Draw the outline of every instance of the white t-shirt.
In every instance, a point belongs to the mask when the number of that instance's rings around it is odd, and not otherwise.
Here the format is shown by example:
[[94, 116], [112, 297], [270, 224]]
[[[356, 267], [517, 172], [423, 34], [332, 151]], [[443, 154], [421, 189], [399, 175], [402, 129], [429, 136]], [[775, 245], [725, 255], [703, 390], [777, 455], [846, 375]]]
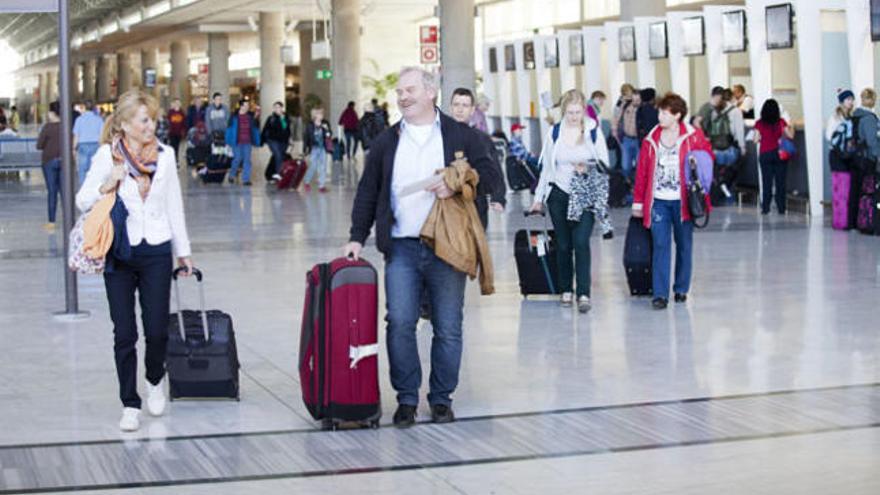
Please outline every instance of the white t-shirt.
[[584, 142], [571, 146], [565, 143], [561, 139], [556, 142], [556, 170], [554, 184], [564, 192], [569, 193], [571, 189], [570, 184], [575, 172], [574, 165], [577, 163], [586, 163], [591, 160], [595, 160], [595, 151], [591, 152], [585, 140]]
[[658, 162], [654, 172], [654, 199], [667, 200], [681, 200], [681, 189], [680, 166], [679, 147], [677, 142], [671, 147], [667, 147], [660, 142], [657, 150]]
[[400, 194], [403, 189], [416, 182], [429, 178], [445, 166], [442, 134], [438, 115], [435, 122], [429, 125], [417, 126], [401, 121], [401, 132], [395, 156], [392, 176], [391, 199], [395, 222], [392, 228], [392, 238], [418, 238], [434, 204], [436, 197], [433, 192], [421, 191], [404, 196]]

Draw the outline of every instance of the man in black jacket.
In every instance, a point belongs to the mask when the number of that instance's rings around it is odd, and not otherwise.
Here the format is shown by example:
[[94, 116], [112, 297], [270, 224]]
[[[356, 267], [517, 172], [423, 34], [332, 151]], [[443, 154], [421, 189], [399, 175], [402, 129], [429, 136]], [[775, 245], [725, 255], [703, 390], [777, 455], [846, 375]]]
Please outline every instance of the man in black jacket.
[[435, 75], [418, 68], [406, 68], [401, 71], [396, 93], [403, 119], [377, 137], [370, 150], [354, 201], [349, 243], [344, 250], [346, 256], [358, 258], [375, 222], [377, 247], [386, 259], [385, 279], [387, 312], [387, 341], [392, 386], [397, 392], [398, 408], [392, 420], [397, 427], [408, 427], [415, 423], [421, 377], [421, 368], [415, 332], [419, 317], [419, 301], [423, 286], [427, 288], [431, 299], [433, 332], [429, 401], [433, 421], [438, 423], [454, 422], [451, 395], [457, 386], [462, 352], [462, 322], [466, 276], [438, 258], [430, 247], [420, 241], [420, 231], [436, 200], [450, 197], [454, 194], [443, 181], [432, 180], [437, 170], [449, 165], [453, 161], [455, 152], [461, 151], [480, 176], [480, 180], [493, 184], [500, 179], [490, 157], [490, 151], [472, 130], [448, 117], [434, 106], [439, 88]]
[[274, 180], [280, 180], [280, 173], [290, 138], [290, 123], [287, 117], [284, 113], [284, 105], [280, 102], [275, 102], [273, 106], [273, 113], [269, 116], [264, 124], [261, 137], [262, 142], [267, 144], [272, 154], [275, 170], [272, 176]]
[[[494, 211], [503, 212], [506, 201], [506, 187], [502, 179], [493, 184], [481, 177], [477, 190], [478, 196], [476, 200], [477, 210], [484, 229], [488, 227], [488, 210], [490, 205]], [[453, 92], [450, 104], [451, 116], [457, 121], [470, 126], [471, 119], [476, 108], [474, 94], [467, 88], [456, 88]], [[470, 127], [487, 148], [491, 151], [494, 147], [490, 136], [476, 128]], [[494, 154], [490, 153], [497, 177], [503, 178], [502, 166], [494, 158]], [[491, 196], [491, 203], [487, 197]]]

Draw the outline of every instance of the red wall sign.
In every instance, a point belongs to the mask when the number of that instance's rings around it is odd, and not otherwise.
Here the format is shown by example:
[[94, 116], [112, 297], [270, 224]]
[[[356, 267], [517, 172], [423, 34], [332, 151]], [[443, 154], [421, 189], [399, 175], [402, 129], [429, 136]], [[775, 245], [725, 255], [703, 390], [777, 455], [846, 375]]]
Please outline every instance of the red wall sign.
[[425, 26], [420, 26], [420, 44], [438, 44], [438, 26], [434, 25], [427, 25]]

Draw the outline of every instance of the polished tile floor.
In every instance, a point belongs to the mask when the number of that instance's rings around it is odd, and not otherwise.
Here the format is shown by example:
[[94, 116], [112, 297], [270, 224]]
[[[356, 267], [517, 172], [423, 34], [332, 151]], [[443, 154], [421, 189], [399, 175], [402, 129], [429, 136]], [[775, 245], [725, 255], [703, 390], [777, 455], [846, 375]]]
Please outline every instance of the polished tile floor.
[[[402, 432], [386, 426], [377, 431], [318, 433], [301, 402], [295, 364], [305, 271], [315, 263], [335, 256], [345, 241], [357, 166], [334, 166], [334, 186], [327, 195], [273, 191], [260, 182], [248, 189], [237, 186], [205, 187], [184, 176], [187, 215], [197, 264], [204, 269], [209, 305], [233, 314], [242, 364], [242, 402], [176, 402], [162, 419], [145, 418], [139, 433], [120, 435], [111, 332], [101, 278], [80, 276], [80, 302], [92, 318], [78, 323], [56, 323], [51, 313], [63, 308], [63, 264], [61, 235], [44, 233], [45, 195], [38, 174], [19, 181], [0, 180], [0, 341], [5, 355], [0, 364], [0, 494], [75, 491], [130, 494], [231, 493], [571, 493], [880, 493], [880, 338], [877, 303], [880, 292], [880, 239], [833, 231], [800, 215], [760, 217], [752, 207], [716, 209], [709, 228], [696, 234], [694, 287], [689, 302], [655, 313], [647, 300], [628, 297], [621, 262], [626, 211], [613, 211], [618, 235], [611, 241], [593, 238], [593, 312], [582, 316], [545, 299], [521, 299], [511, 250], [514, 232], [525, 224], [520, 212], [529, 198], [511, 194], [508, 212], [490, 217], [489, 242], [495, 258], [497, 295], [481, 297], [475, 283], [469, 286], [465, 314], [465, 355], [455, 406], [460, 422], [443, 428], [425, 424]], [[384, 423], [388, 423], [394, 408], [384, 352], [381, 356]], [[424, 322], [418, 336], [427, 367], [430, 326]], [[196, 303], [194, 287], [187, 286], [184, 305]], [[380, 257], [371, 246], [365, 255], [382, 268]]]

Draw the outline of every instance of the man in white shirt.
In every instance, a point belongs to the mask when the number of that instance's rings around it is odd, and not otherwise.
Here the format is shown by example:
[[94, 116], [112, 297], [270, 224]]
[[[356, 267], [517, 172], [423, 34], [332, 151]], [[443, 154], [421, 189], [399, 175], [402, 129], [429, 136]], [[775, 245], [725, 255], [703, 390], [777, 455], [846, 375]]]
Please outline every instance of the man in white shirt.
[[[392, 386], [397, 392], [398, 407], [393, 420], [397, 427], [408, 427], [415, 423], [421, 377], [421, 368], [415, 332], [419, 317], [420, 297], [423, 287], [427, 288], [431, 300], [434, 337], [432, 342], [429, 402], [433, 421], [437, 423], [454, 422], [451, 395], [457, 386], [461, 360], [463, 307], [466, 276], [437, 257], [431, 248], [420, 240], [420, 232], [437, 198], [448, 198], [454, 193], [441, 181], [430, 181], [435, 172], [453, 161], [455, 152], [462, 151], [482, 180], [493, 184], [500, 179], [485, 143], [467, 125], [456, 122], [435, 107], [439, 88], [435, 75], [418, 68], [404, 68], [401, 72], [396, 92], [403, 119], [377, 136], [371, 145], [352, 210], [352, 224], [349, 243], [345, 248], [345, 255], [358, 258], [375, 222], [377, 247], [386, 259], [385, 279], [387, 314], [387, 341]], [[421, 190], [410, 193], [412, 185], [431, 183]]]

